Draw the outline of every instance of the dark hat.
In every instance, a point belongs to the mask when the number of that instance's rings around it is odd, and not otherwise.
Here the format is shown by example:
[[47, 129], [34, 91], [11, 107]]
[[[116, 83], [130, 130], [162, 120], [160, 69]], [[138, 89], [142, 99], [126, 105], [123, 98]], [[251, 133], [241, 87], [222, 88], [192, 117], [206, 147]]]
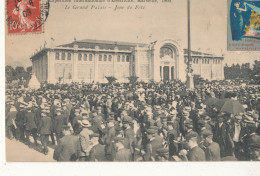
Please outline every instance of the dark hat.
[[114, 138], [115, 142], [123, 142], [124, 140], [124, 138], [122, 137], [116, 137]]
[[218, 119], [219, 117], [223, 117], [224, 118], [225, 113], [221, 112], [217, 114]]
[[113, 112], [109, 112], [110, 117], [111, 116], [114, 116], [115, 113]]
[[173, 125], [175, 123], [172, 121], [167, 121], [167, 125]]
[[92, 110], [92, 113], [97, 113], [97, 110]]
[[88, 116], [88, 113], [82, 113], [82, 116]]
[[192, 133], [187, 134], [185, 137], [186, 140], [189, 140], [193, 138], [197, 138], [197, 134], [194, 132], [190, 132]]
[[116, 131], [118, 132], [122, 130], [122, 127], [117, 125], [115, 128]]
[[158, 131], [159, 128], [156, 126], [150, 126], [149, 129], [153, 129]]
[[250, 137], [252, 138], [249, 139], [249, 146], [255, 148], [260, 149], [260, 136], [258, 135], [254, 135]]
[[207, 129], [205, 130], [203, 130], [201, 134], [207, 137], [213, 135], [212, 131], [211, 131]]
[[93, 137], [99, 137], [99, 134], [98, 133], [94, 133], [90, 135], [91, 139]]
[[160, 148], [156, 150], [159, 154], [165, 154], [169, 153], [169, 149], [165, 148]]
[[199, 124], [197, 125], [205, 126], [205, 121], [201, 119], [200, 120], [199, 119], [197, 123]]
[[107, 120], [107, 124], [109, 122], [114, 122], [114, 118], [108, 118]]
[[185, 123], [185, 127], [189, 128], [193, 128], [193, 124], [192, 121], [186, 121]]
[[149, 134], [153, 134], [157, 133], [158, 130], [152, 129], [148, 129], [147, 132]]
[[69, 130], [70, 128], [70, 126], [68, 125], [62, 125], [61, 129], [62, 128], [64, 130]]
[[54, 111], [58, 112], [61, 112], [61, 108], [58, 108]]
[[131, 124], [132, 122], [132, 118], [128, 116], [125, 116], [123, 120], [123, 123], [127, 123]]

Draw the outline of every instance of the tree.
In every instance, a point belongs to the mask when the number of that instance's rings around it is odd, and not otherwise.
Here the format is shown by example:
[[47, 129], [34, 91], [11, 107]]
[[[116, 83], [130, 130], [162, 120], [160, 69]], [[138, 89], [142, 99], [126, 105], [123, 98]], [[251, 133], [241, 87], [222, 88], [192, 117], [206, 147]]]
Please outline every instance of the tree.
[[30, 66], [26, 68], [26, 71], [31, 74], [32, 74], [32, 66]]
[[129, 77], [128, 78], [128, 79], [130, 83], [131, 84], [135, 84], [137, 81], [139, 77], [135, 76], [131, 76]]
[[116, 78], [112, 76], [108, 76], [108, 78], [106, 75], [106, 78], [108, 82], [108, 84], [113, 84], [117, 79]]

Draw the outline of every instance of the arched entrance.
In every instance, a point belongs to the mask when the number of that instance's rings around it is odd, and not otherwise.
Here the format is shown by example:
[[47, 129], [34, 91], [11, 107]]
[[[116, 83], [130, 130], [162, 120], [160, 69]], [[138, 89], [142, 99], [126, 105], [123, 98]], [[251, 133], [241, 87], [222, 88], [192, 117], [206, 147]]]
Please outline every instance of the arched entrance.
[[176, 79], [176, 68], [177, 62], [176, 57], [176, 49], [174, 46], [167, 44], [165, 45], [163, 45], [160, 49], [160, 76], [161, 80], [167, 81], [171, 80]]
[[154, 50], [153, 55], [152, 65], [153, 71], [153, 78], [155, 81], [168, 80], [172, 80], [176, 79], [180, 80], [183, 82], [187, 81], [186, 80], [186, 75], [185, 68], [186, 70], [186, 65], [184, 61], [184, 55], [183, 50], [179, 43], [173, 40], [168, 39], [166, 40], [156, 41], [153, 47]]

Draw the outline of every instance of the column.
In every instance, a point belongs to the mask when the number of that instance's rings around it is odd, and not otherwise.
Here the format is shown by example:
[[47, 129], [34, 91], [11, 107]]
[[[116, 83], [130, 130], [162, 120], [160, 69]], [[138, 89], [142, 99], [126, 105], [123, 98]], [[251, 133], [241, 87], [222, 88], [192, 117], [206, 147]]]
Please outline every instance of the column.
[[139, 71], [140, 70], [140, 66], [139, 63], [140, 65], [139, 61], [140, 63], [139, 59], [138, 50], [138, 46], [136, 47], [135, 56], [135, 75], [139, 77], [141, 81], [142, 77], [141, 79]]
[[73, 76], [72, 77], [74, 82], [77, 82], [78, 80], [78, 66], [77, 68], [78, 64], [78, 51], [76, 50], [74, 50], [74, 52], [72, 56], [72, 66], [73, 70], [72, 68], [73, 72]]
[[[160, 78], [160, 51], [159, 53], [160, 49], [160, 48], [157, 49], [156, 47], [153, 51], [153, 77], [154, 81], [156, 81], [157, 82], [162, 80], [163, 78], [163, 74], [162, 75]], [[162, 68], [161, 73], [163, 73], [163, 65], [162, 64]]]
[[210, 63], [211, 65], [210, 69], [211, 67], [211, 80], [214, 80], [215, 74], [213, 71], [214, 70], [213, 67], [213, 63], [211, 58], [210, 62], [211, 61]]
[[170, 63], [169, 68], [169, 80], [172, 80], [172, 76], [171, 78], [172, 75], [171, 73], [172, 71], [172, 65]]
[[95, 52], [94, 57], [94, 82], [98, 82], [98, 56], [99, 56], [98, 52]]
[[223, 60], [221, 58], [220, 62], [221, 66], [221, 78], [223, 81], [224, 77], [224, 71], [223, 64]]
[[161, 72], [162, 73], [161, 76], [162, 74], [161, 80], [164, 80], [164, 64], [162, 64], [161, 67], [162, 67]]
[[113, 69], [113, 76], [116, 77], [116, 65], [117, 53], [115, 53], [112, 55]]
[[199, 60], [200, 70], [200, 76], [202, 76], [202, 58], [201, 56]]

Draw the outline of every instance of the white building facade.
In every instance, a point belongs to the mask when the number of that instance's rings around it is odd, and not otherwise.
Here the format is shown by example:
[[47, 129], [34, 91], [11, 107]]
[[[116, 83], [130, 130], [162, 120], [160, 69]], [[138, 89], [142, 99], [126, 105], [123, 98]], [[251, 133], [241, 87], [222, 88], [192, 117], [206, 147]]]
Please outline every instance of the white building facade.
[[[156, 41], [150, 44], [133, 43], [93, 40], [80, 40], [67, 44], [47, 47], [38, 52], [31, 57], [33, 74], [35, 74], [39, 82], [57, 83], [59, 80], [66, 83], [73, 82], [107, 82], [106, 77], [110, 76], [114, 76], [118, 82], [128, 82], [128, 77], [133, 76], [138, 76], [140, 81], [147, 81], [152, 80], [157, 81], [178, 79], [184, 82], [186, 81], [187, 55], [187, 50], [183, 49], [175, 40], [168, 40]], [[210, 80], [217, 80], [224, 79], [223, 63], [224, 57], [220, 56], [192, 51], [191, 53], [193, 74], [200, 75], [204, 78]]]

